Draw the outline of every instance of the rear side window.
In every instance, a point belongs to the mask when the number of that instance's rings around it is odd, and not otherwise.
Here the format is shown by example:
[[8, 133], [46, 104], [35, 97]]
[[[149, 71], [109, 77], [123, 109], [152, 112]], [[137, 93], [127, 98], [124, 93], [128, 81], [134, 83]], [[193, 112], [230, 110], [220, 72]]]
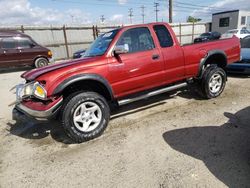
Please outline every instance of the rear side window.
[[16, 47], [16, 40], [15, 40], [12, 38], [3, 38], [2, 41], [2, 48], [7, 49], [15, 49]]
[[153, 27], [158, 39], [160, 43], [160, 46], [164, 48], [165, 47], [169, 47], [173, 46], [173, 41], [171, 36], [169, 32], [165, 26], [163, 25], [156, 25]]
[[33, 43], [30, 39], [26, 38], [21, 38], [19, 39], [18, 40], [18, 47], [23, 48], [31, 48], [31, 46]]
[[129, 53], [139, 52], [144, 51], [151, 50], [156, 47], [155, 46], [150, 32], [147, 27], [144, 27], [140, 28], [136, 28], [130, 29], [124, 32], [119, 40], [116, 45], [127, 45], [129, 49]]

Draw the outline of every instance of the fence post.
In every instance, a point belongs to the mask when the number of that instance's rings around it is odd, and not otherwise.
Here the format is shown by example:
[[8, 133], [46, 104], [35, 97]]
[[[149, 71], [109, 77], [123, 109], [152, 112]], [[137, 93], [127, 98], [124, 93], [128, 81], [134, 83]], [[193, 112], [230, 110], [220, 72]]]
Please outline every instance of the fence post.
[[194, 39], [194, 26], [195, 26], [193, 21], [192, 26], [192, 43]]
[[21, 25], [21, 32], [24, 33], [24, 27], [25, 26]]
[[97, 24], [95, 28], [96, 36], [97, 38], [99, 34], [98, 33], [98, 28]]
[[182, 33], [181, 29], [182, 31], [181, 24], [180, 22], [179, 27], [179, 41], [181, 45], [181, 39]]
[[93, 36], [94, 41], [96, 38], [95, 26], [93, 24], [92, 28]]
[[63, 31], [64, 35], [65, 45], [67, 56], [68, 60], [69, 58], [69, 51], [67, 38], [66, 29], [65, 25], [63, 25]]

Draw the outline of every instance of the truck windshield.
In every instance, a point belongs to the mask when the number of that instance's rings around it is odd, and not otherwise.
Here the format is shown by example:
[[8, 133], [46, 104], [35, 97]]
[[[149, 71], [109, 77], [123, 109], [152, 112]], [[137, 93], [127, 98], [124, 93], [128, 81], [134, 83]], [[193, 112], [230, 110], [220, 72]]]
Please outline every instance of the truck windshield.
[[118, 29], [108, 32], [103, 34], [98, 37], [90, 46], [86, 51], [84, 55], [84, 57], [87, 57], [100, 56], [104, 54], [108, 48], [110, 44], [118, 32], [120, 30]]

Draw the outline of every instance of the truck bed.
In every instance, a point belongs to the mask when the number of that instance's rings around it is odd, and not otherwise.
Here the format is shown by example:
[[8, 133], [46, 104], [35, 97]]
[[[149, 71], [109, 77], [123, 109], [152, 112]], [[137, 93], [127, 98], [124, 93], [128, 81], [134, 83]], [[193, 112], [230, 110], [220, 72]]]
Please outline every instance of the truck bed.
[[191, 76], [196, 74], [198, 70], [199, 66], [199, 63], [201, 59], [207, 56], [208, 52], [211, 53], [218, 51], [220, 51], [224, 52], [227, 58], [227, 63], [230, 64], [236, 62], [240, 60], [240, 42], [238, 38], [234, 36], [234, 37], [227, 39], [222, 39], [211, 41], [200, 43], [199, 43], [184, 45], [182, 47], [184, 55], [185, 64], [186, 68], [186, 75], [190, 75]]

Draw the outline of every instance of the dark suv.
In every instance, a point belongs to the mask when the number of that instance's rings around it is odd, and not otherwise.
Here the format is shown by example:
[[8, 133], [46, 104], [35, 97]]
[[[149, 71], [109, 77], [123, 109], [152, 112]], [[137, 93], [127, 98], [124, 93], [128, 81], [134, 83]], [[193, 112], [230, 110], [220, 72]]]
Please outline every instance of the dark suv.
[[38, 44], [29, 36], [25, 34], [15, 31], [0, 31], [0, 68], [5, 68], [21, 66], [29, 66], [40, 67], [48, 65], [50, 57], [51, 58], [52, 58], [52, 54], [50, 50]]

